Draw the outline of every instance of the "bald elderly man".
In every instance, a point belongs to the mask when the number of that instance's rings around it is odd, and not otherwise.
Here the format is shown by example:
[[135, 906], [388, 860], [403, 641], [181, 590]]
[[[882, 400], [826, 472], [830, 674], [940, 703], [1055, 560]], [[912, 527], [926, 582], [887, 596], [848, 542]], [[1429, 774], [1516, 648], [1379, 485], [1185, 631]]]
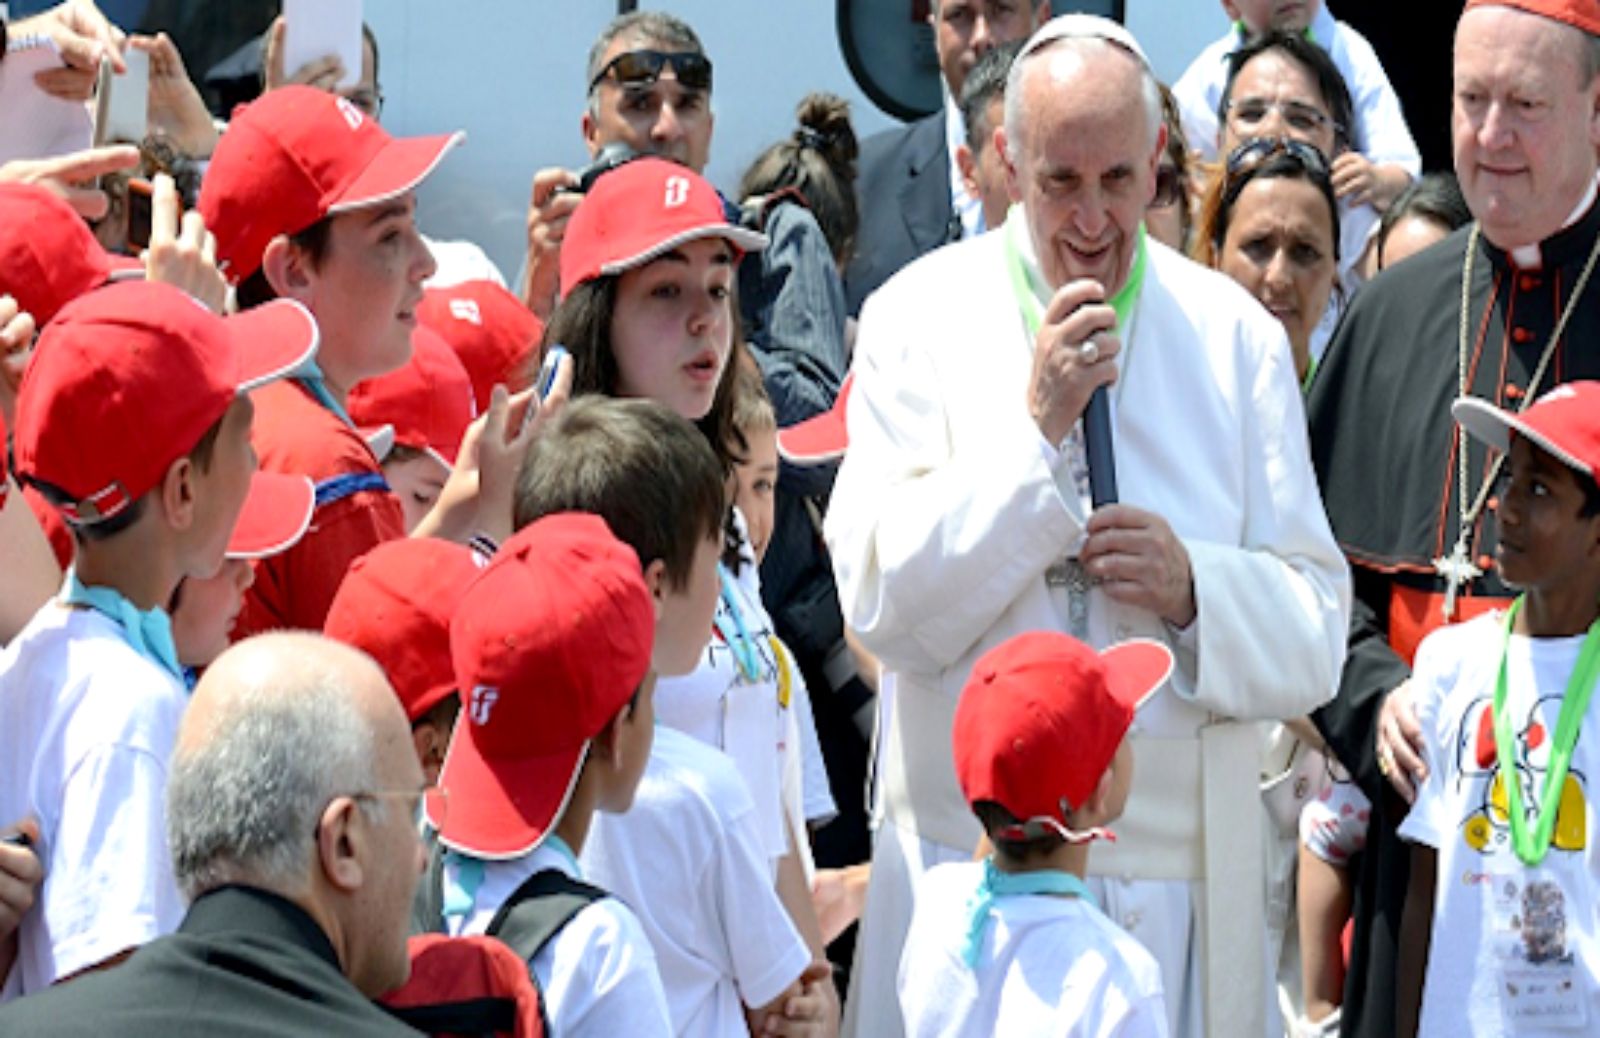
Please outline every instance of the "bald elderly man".
[[416, 1034], [368, 1000], [403, 983], [409, 972], [406, 942], [410, 897], [424, 860], [414, 820], [425, 789], [405, 718], [382, 672], [364, 654], [313, 634], [263, 634], [234, 646], [209, 667], [183, 716], [166, 795], [168, 839], [177, 881], [191, 907], [178, 931], [144, 946], [123, 964], [21, 1000], [0, 1011], [0, 1033], [51, 1036], [116, 1034], [125, 1038], [266, 1034], [380, 1036]]

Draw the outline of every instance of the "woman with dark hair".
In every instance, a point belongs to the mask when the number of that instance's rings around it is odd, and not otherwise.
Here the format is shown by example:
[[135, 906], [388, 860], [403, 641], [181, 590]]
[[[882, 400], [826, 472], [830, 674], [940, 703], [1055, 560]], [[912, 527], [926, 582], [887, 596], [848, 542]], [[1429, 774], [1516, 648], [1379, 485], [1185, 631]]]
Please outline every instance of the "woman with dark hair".
[[1368, 278], [1441, 240], [1455, 230], [1469, 223], [1472, 218], [1455, 174], [1451, 172], [1437, 172], [1425, 175], [1408, 187], [1385, 212], [1380, 223], [1376, 244], [1369, 258]]
[[[1400, 186], [1389, 185], [1360, 154], [1364, 143], [1352, 134], [1353, 106], [1347, 85], [1326, 52], [1300, 35], [1272, 31], [1250, 41], [1229, 57], [1229, 74], [1219, 107], [1220, 154], [1230, 155], [1245, 142], [1262, 137], [1280, 137], [1310, 144], [1323, 154], [1339, 210], [1339, 281], [1347, 298], [1363, 282], [1362, 265], [1380, 222], [1376, 201], [1399, 192]], [[1343, 299], [1336, 296], [1316, 324], [1310, 340], [1310, 357], [1319, 358], [1337, 320]], [[1381, 167], [1395, 170], [1395, 176], [1407, 175], [1397, 167]], [[1213, 182], [1210, 191], [1220, 190], [1220, 183]]]
[[1240, 282], [1282, 323], [1289, 338], [1297, 373], [1304, 383], [1315, 366], [1310, 347], [1312, 334], [1338, 288], [1339, 214], [1325, 156], [1310, 144], [1287, 137], [1260, 137], [1238, 146], [1228, 155], [1219, 189], [1208, 197], [1197, 258]]
[[852, 256], [859, 223], [855, 187], [858, 142], [851, 124], [848, 101], [829, 93], [806, 94], [797, 108], [797, 127], [790, 136], [764, 150], [744, 173], [738, 193], [745, 203], [766, 209], [786, 197], [798, 201], [811, 211], [823, 233], [838, 268], [842, 270]]

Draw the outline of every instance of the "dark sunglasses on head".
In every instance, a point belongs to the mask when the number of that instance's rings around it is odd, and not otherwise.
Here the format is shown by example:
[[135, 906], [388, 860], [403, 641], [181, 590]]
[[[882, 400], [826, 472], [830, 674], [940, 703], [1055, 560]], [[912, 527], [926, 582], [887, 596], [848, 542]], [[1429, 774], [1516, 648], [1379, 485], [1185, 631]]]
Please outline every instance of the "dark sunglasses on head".
[[1328, 177], [1328, 164], [1322, 152], [1313, 145], [1291, 138], [1259, 137], [1241, 143], [1228, 155], [1225, 166], [1226, 176], [1230, 183], [1249, 176], [1269, 160], [1281, 154], [1295, 160], [1307, 171], [1321, 178]]
[[610, 76], [621, 86], [649, 86], [656, 82], [665, 66], [670, 65], [679, 83], [686, 89], [710, 91], [712, 79], [712, 64], [704, 54], [689, 52], [666, 52], [654, 50], [635, 50], [619, 54], [604, 66], [589, 84], [589, 91], [593, 91], [600, 82]]
[[1155, 192], [1148, 208], [1161, 209], [1170, 207], [1185, 199], [1186, 192], [1181, 171], [1174, 165], [1162, 163], [1157, 168]]

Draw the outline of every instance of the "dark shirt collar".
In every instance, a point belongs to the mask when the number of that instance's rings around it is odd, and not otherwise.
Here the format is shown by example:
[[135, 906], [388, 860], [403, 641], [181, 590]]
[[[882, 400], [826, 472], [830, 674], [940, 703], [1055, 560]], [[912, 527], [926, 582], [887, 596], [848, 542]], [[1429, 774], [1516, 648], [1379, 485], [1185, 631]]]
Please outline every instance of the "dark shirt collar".
[[[1568, 266], [1578, 266], [1585, 262], [1600, 232], [1600, 195], [1597, 195], [1585, 213], [1572, 223], [1539, 243], [1542, 259], [1541, 269], [1557, 269]], [[1510, 252], [1490, 243], [1487, 237], [1481, 237], [1481, 243], [1486, 257], [1498, 268], [1516, 266]]]
[[192, 903], [179, 932], [197, 936], [239, 932], [258, 937], [277, 938], [304, 948], [323, 959], [337, 971], [342, 971], [336, 952], [326, 934], [304, 909], [279, 895], [259, 888], [243, 886], [223, 886], [205, 894]]

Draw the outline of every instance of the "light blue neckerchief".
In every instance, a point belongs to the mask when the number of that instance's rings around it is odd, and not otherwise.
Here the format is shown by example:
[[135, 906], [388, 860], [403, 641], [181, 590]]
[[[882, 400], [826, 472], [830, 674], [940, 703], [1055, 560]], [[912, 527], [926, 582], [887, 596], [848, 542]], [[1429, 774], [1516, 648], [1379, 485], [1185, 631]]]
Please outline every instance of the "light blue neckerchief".
[[180, 681], [184, 681], [184, 670], [178, 660], [169, 614], [162, 608], [140, 610], [117, 590], [104, 586], [87, 586], [78, 579], [74, 569], [68, 569], [61, 600], [64, 604], [88, 607], [109, 618], [119, 626], [128, 645], [141, 655], [160, 666]]
[[983, 861], [983, 877], [967, 904], [968, 924], [962, 951], [963, 960], [969, 968], [976, 966], [986, 929], [989, 923], [994, 900], [999, 897], [1033, 895], [1072, 895], [1095, 906], [1095, 900], [1082, 879], [1072, 874], [1058, 870], [1043, 870], [1018, 873], [1005, 873], [996, 868], [991, 857]]
[[[467, 916], [472, 910], [484, 878], [485, 860], [447, 849], [445, 857], [447, 867], [442, 874], [442, 913], [446, 918]], [[574, 875], [581, 879], [582, 871], [576, 856], [568, 844], [554, 833], [549, 833], [543, 844], [563, 857]]]
[[347, 425], [354, 427], [354, 423], [345, 408], [339, 404], [327, 387], [324, 376], [313, 355], [305, 360], [296, 370], [293, 376], [294, 380], [305, 389], [325, 408], [337, 416]]
[[[732, 653], [738, 670], [745, 682], [756, 682], [760, 675], [760, 662], [752, 639], [745, 623], [738, 596], [726, 566], [719, 562], [718, 566], [721, 598], [728, 620], [724, 621], [721, 617], [714, 617], [714, 624]], [[728, 622], [733, 626], [733, 630], [726, 629]]]

